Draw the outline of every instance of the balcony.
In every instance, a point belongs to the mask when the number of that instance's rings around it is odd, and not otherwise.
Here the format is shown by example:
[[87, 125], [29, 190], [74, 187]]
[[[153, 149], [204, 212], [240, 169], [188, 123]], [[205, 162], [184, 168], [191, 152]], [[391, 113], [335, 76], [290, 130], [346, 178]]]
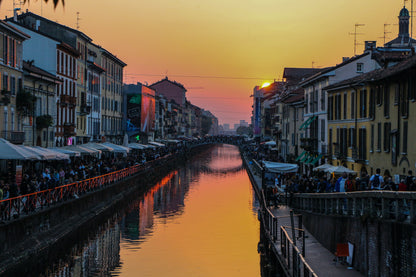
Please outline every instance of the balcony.
[[80, 109], [80, 115], [82, 116], [87, 115], [91, 113], [91, 105], [89, 105], [81, 104]]
[[22, 131], [2, 131], [1, 134], [1, 138], [5, 139], [14, 144], [23, 144], [23, 143], [25, 139], [25, 133]]
[[64, 136], [67, 137], [73, 136], [76, 135], [75, 130], [75, 124], [71, 123], [65, 123], [63, 128], [64, 130]]
[[303, 138], [299, 141], [301, 141], [300, 147], [307, 151], [312, 152], [318, 152], [318, 139], [316, 138]]
[[64, 106], [68, 105], [73, 106], [77, 105], [76, 104], [76, 97], [68, 95], [61, 95], [60, 98], [60, 104]]

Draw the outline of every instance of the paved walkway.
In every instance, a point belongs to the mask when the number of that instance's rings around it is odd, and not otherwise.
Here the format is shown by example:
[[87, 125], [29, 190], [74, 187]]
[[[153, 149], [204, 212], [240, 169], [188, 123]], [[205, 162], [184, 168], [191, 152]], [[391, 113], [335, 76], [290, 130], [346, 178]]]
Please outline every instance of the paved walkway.
[[[335, 276], [346, 277], [364, 276], [365, 275], [353, 269], [348, 269], [347, 266], [334, 262], [335, 255], [328, 250], [323, 246], [308, 232], [304, 226], [301, 227], [305, 230], [305, 260], [316, 274], [320, 277], [331, 277]], [[271, 212], [278, 218], [278, 226], [286, 226], [291, 227], [290, 212], [290, 207], [282, 205], [278, 208], [270, 208]], [[254, 164], [249, 164], [249, 168], [253, 175], [256, 184], [252, 184], [261, 188], [261, 178], [260, 174], [255, 174]], [[278, 236], [278, 241], [274, 244], [278, 252], [281, 253], [280, 248], [280, 236]], [[295, 229], [299, 227], [298, 222], [298, 217], [294, 216]], [[302, 250], [302, 240], [297, 240], [298, 249]], [[290, 236], [291, 234], [290, 229], [287, 229]], [[299, 232], [296, 232], [296, 237]]]

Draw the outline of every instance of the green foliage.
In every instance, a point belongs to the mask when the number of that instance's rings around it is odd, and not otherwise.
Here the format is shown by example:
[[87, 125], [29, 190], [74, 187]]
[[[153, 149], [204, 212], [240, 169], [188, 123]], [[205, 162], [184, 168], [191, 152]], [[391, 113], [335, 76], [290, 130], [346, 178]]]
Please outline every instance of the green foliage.
[[0, 104], [2, 105], [6, 105], [7, 106], [10, 102], [10, 91], [4, 90], [5, 89], [1, 90]]
[[202, 116], [201, 123], [201, 131], [202, 135], [204, 135], [208, 134], [211, 128], [212, 124], [212, 120], [211, 118], [206, 116]]
[[36, 97], [34, 96], [30, 93], [24, 90], [21, 91], [16, 94], [16, 106], [18, 113], [24, 116], [32, 115], [35, 107]]
[[51, 115], [43, 115], [36, 117], [36, 128], [39, 130], [41, 130], [45, 128], [51, 127], [53, 123], [53, 119]]
[[242, 135], [246, 135], [250, 136], [254, 133], [253, 132], [252, 128], [244, 126], [239, 126], [236, 131], [237, 134]]

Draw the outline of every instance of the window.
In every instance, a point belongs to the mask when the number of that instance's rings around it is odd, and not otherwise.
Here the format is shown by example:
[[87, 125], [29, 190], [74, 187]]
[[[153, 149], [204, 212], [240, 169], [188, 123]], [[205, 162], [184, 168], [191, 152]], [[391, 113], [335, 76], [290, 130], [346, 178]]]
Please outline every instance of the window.
[[310, 96], [309, 103], [310, 109], [310, 113], [314, 113], [315, 112], [314, 107], [314, 103], [313, 105], [314, 100], [314, 96], [312, 95], [314, 95], [314, 91], [312, 91]]
[[333, 120], [333, 97], [332, 95], [328, 97], [328, 120]]
[[383, 86], [379, 85], [377, 86], [376, 87], [376, 102], [377, 106], [381, 106], [383, 101]]
[[295, 144], [295, 134], [293, 133], [291, 134], [292, 146], [296, 145]]
[[8, 38], [5, 34], [3, 37], [3, 62], [4, 64], [8, 64]]
[[401, 115], [403, 118], [407, 118], [408, 117], [409, 107], [409, 99], [408, 90], [405, 89], [405, 85], [401, 83], [400, 88], [400, 100], [401, 108], [400, 106]]
[[380, 152], [381, 150], [382, 133], [382, 123], [378, 123], [377, 126], [377, 151]]
[[367, 116], [367, 107], [366, 103], [367, 99], [367, 93], [365, 89], [360, 91], [360, 118], [366, 118]]
[[403, 140], [402, 153], [407, 154], [407, 149], [408, 133], [408, 123], [409, 122], [405, 121], [403, 123]]
[[341, 118], [341, 95], [339, 94], [335, 96], [335, 120], [340, 120]]
[[3, 74], [3, 81], [2, 79], [3, 86], [3, 90], [7, 91], [9, 90], [8, 85], [8, 76], [7, 74]]
[[374, 124], [371, 124], [371, 133], [370, 137], [371, 135], [370, 140], [371, 138], [370, 147], [370, 151], [371, 153], [374, 152], [374, 135], [375, 135], [374, 133], [375, 129], [374, 131], [375, 127]]
[[356, 144], [356, 137], [355, 128], [349, 128], [348, 137], [348, 147], [354, 147]]
[[308, 97], [309, 99], [308, 94], [306, 94], [305, 97], [305, 112], [307, 115], [308, 111]]
[[10, 87], [11, 95], [16, 95], [16, 83], [15, 78], [16, 77], [12, 76], [10, 78]]
[[321, 107], [321, 111], [324, 111], [325, 109], [325, 102], [326, 98], [325, 95], [325, 91], [321, 91], [321, 100], [320, 98], [321, 104], [320, 102]]
[[347, 93], [344, 93], [343, 106], [343, 118], [346, 119], [347, 119]]
[[367, 148], [366, 133], [366, 129], [363, 129], [363, 128], [359, 130], [359, 159], [363, 161], [365, 161], [367, 158], [366, 153], [367, 155]]
[[384, 115], [387, 119], [389, 116], [390, 105], [389, 96], [390, 98], [389, 91], [389, 87], [390, 86], [386, 85], [384, 87]]
[[333, 145], [333, 136], [332, 138], [333, 131], [331, 127], [329, 130], [329, 156], [332, 161]]
[[399, 84], [395, 84], [394, 87], [394, 105], [398, 105], [400, 97], [400, 89]]
[[372, 87], [370, 91], [369, 108], [369, 118], [374, 119], [375, 117], [375, 104], [376, 106], [375, 99], [375, 91]]
[[385, 152], [389, 152], [390, 150], [390, 137], [391, 127], [391, 123], [387, 122], [385, 123], [384, 124], [384, 146], [383, 148]]
[[356, 66], [357, 72], [358, 73], [362, 73], [364, 69], [364, 64], [362, 63], [357, 63], [357, 68]]
[[355, 119], [355, 91], [352, 91], [351, 94], [351, 119]]
[[[408, 86], [409, 92], [408, 92], [409, 94], [409, 99], [414, 100], [412, 101], [416, 100], [416, 78], [409, 77], [409, 88]], [[414, 72], [412, 76], [414, 76], [415, 73]]]
[[318, 90], [316, 90], [314, 94], [314, 112], [318, 112], [318, 95], [319, 97], [318, 93]]

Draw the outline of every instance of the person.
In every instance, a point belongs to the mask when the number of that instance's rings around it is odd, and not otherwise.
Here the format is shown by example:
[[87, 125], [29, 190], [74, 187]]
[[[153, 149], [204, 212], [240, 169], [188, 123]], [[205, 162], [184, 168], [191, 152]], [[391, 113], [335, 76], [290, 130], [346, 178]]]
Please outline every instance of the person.
[[349, 192], [356, 191], [356, 181], [351, 173], [348, 176], [348, 178], [346, 182], [346, 191]]
[[335, 187], [335, 191], [338, 192], [346, 192], [346, 188], [347, 174], [345, 171], [340, 178], [336, 181]]
[[407, 190], [412, 190], [411, 188], [413, 185], [413, 181], [412, 170], [410, 170], [408, 171], [408, 175], [405, 179], [405, 184], [407, 188]]
[[369, 185], [370, 187], [370, 189], [376, 189], [380, 190], [383, 186], [384, 188], [384, 180], [382, 176], [380, 174], [381, 171], [380, 168], [377, 168], [376, 170], [376, 174], [371, 176]]
[[401, 179], [401, 181], [398, 186], [398, 191], [406, 191], [407, 189], [405, 182], [405, 179]]

